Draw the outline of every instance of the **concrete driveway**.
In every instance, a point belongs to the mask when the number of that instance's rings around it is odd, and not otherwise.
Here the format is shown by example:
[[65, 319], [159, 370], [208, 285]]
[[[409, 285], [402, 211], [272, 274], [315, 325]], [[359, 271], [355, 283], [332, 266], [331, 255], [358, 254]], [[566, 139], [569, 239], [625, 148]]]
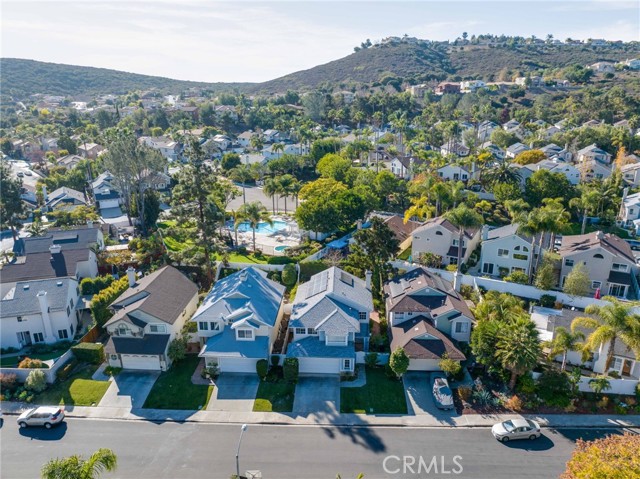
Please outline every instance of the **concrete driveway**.
[[407, 399], [408, 413], [415, 415], [430, 415], [445, 423], [453, 417], [458, 415], [455, 410], [447, 411], [441, 410], [436, 407], [431, 389], [432, 382], [430, 373], [419, 371], [408, 371], [403, 377], [405, 393]]
[[111, 379], [111, 384], [99, 404], [99, 406], [104, 407], [142, 408], [147, 397], [160, 373], [159, 371], [122, 371], [118, 375]]
[[240, 374], [222, 373], [216, 381], [213, 392], [206, 409], [210, 411], [227, 411], [250, 412], [252, 411], [259, 384], [259, 377], [255, 374]]
[[340, 412], [340, 382], [339, 378], [336, 374], [335, 376], [303, 376], [299, 378], [296, 388], [293, 409], [293, 413], [316, 413], [321, 412], [334, 414]]

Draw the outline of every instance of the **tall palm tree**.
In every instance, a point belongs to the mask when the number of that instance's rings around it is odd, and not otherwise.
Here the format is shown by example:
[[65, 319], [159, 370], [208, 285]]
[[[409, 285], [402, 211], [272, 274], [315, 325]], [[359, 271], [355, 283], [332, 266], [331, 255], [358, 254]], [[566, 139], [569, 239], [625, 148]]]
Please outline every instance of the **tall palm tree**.
[[463, 246], [463, 242], [465, 230], [481, 226], [483, 222], [482, 216], [474, 210], [470, 208], [465, 204], [463, 203], [455, 208], [445, 213], [444, 217], [450, 221], [454, 226], [458, 227], [459, 233], [459, 238], [457, 264], [457, 270], [459, 273], [461, 264]]
[[246, 187], [246, 183], [254, 179], [252, 170], [249, 165], [241, 164], [234, 168], [230, 172], [230, 178], [236, 182], [241, 183], [242, 187], [243, 197], [243, 203], [247, 204], [246, 203], [246, 193], [245, 189]]
[[278, 181], [278, 192], [280, 196], [284, 198], [284, 203], [285, 215], [287, 215], [287, 198], [292, 194], [294, 185], [295, 179], [292, 175], [287, 174], [278, 178], [277, 183]]
[[566, 368], [567, 355], [569, 351], [574, 351], [578, 350], [583, 346], [578, 342], [585, 339], [585, 335], [580, 331], [571, 332], [571, 331], [563, 327], [556, 327], [554, 333], [555, 337], [550, 341], [545, 342], [544, 346], [550, 349], [549, 357], [554, 358], [559, 355], [562, 355], [562, 360], [561, 369], [563, 372]]
[[299, 199], [299, 193], [303, 185], [301, 181], [294, 179], [291, 185], [290, 192], [291, 195], [295, 198], [296, 204], [296, 208], [297, 210]]
[[521, 234], [531, 237], [531, 243], [530, 247], [531, 255], [527, 272], [530, 283], [532, 279], [534, 266], [534, 257], [537, 237], [545, 231], [545, 225], [539, 209], [535, 209], [528, 212], [522, 212], [515, 217], [514, 220], [518, 225], [517, 231]]
[[592, 330], [585, 341], [585, 350], [595, 352], [605, 345], [608, 346], [607, 356], [604, 368], [605, 372], [609, 371], [613, 358], [615, 347], [618, 340], [622, 341], [627, 348], [632, 350], [640, 356], [640, 316], [632, 311], [636, 306], [632, 303], [623, 303], [612, 297], [605, 297], [608, 304], [601, 306], [594, 304], [588, 305], [584, 312], [594, 317], [576, 317], [570, 326], [573, 332], [580, 327]]
[[117, 458], [113, 450], [102, 448], [92, 454], [88, 459], [84, 459], [80, 456], [76, 455], [60, 459], [61, 458], [52, 459], [44, 465], [41, 471], [41, 475], [43, 479], [96, 479], [104, 472], [110, 472], [115, 471], [117, 464]]
[[26, 232], [32, 237], [38, 237], [43, 236], [43, 235], [46, 230], [42, 223], [40, 219], [36, 219], [26, 228]]
[[240, 211], [238, 210], [231, 210], [231, 211], [230, 215], [232, 219], [234, 224], [235, 242], [235, 247], [237, 247], [239, 243], [238, 242], [238, 229], [244, 220]]
[[278, 157], [279, 159], [281, 155], [284, 150], [284, 147], [285, 145], [281, 143], [273, 143], [272, 147], [271, 147], [273, 152], [276, 153], [278, 153]]
[[570, 200], [569, 204], [572, 208], [576, 208], [581, 215], [582, 213], [582, 219], [581, 234], [585, 234], [589, 214], [596, 214], [600, 201], [600, 195], [597, 190], [593, 189], [590, 184], [583, 184], [578, 187], [581, 194], [579, 197], [573, 198]]
[[533, 369], [537, 363], [540, 352], [540, 344], [535, 323], [525, 316], [521, 316], [510, 322], [504, 325], [498, 341], [496, 345], [496, 356], [501, 362], [503, 367], [511, 372], [511, 377], [509, 385], [510, 389], [514, 389], [518, 377]]
[[256, 241], [255, 234], [259, 224], [263, 222], [273, 226], [273, 221], [271, 218], [269, 213], [264, 205], [258, 201], [255, 202], [246, 203], [241, 206], [238, 211], [238, 216], [235, 221], [239, 223], [247, 221], [252, 229], [253, 237], [253, 251], [256, 252]]
[[250, 139], [250, 145], [257, 151], [262, 150], [262, 149], [264, 145], [264, 141], [261, 135], [259, 134], [254, 134]]
[[263, 193], [272, 199], [272, 212], [276, 214], [276, 206], [275, 197], [278, 192], [279, 185], [277, 179], [273, 177], [268, 177], [264, 182], [263, 189]]

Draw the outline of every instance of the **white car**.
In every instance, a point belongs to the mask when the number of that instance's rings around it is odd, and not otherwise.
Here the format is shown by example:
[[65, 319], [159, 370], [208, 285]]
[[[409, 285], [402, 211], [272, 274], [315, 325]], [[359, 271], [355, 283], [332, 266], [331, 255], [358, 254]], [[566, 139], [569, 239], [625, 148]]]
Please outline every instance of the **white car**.
[[533, 440], [541, 436], [539, 424], [535, 421], [524, 419], [512, 419], [494, 425], [491, 431], [494, 437], [501, 442], [507, 442], [511, 440], [524, 439], [528, 439]]
[[43, 426], [48, 429], [62, 422], [65, 416], [64, 410], [58, 407], [47, 407], [43, 406], [36, 408], [27, 410], [20, 415], [17, 419], [17, 422], [20, 428], [25, 428], [28, 426]]

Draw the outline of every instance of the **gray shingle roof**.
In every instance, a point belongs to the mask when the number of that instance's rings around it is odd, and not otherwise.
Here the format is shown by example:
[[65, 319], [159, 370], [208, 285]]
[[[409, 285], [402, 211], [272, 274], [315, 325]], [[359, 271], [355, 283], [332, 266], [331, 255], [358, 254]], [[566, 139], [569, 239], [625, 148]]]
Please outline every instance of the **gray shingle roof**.
[[388, 329], [391, 335], [391, 350], [401, 347], [404, 349], [408, 357], [412, 359], [440, 359], [445, 352], [451, 360], [466, 360], [465, 355], [456, 347], [456, 343], [444, 333], [435, 328], [428, 319], [421, 317], [417, 317]]
[[170, 337], [168, 334], [146, 334], [143, 338], [110, 337], [105, 347], [106, 354], [133, 354], [156, 355], [164, 354]]
[[55, 279], [39, 280], [20, 282], [4, 297], [12, 298], [0, 300], [0, 317], [11, 317], [15, 316], [39, 313], [41, 311], [38, 299], [36, 295], [41, 291], [47, 292], [47, 302], [51, 311], [57, 311], [64, 310], [67, 306], [67, 299], [70, 288], [77, 288], [77, 283], [74, 279], [68, 278]]
[[87, 248], [98, 241], [99, 227], [94, 227], [90, 228], [88, 226], [66, 230], [56, 229], [51, 229], [43, 236], [22, 238], [14, 243], [14, 253], [21, 255], [36, 253], [49, 252], [49, 247], [53, 244], [59, 244], [62, 250], [79, 249]]
[[75, 249], [61, 252], [53, 255], [48, 252], [30, 254], [26, 257], [22, 257], [18, 261], [5, 265], [0, 271], [0, 281], [3, 283], [60, 277], [75, 277], [78, 263], [88, 260], [90, 255], [90, 249]]

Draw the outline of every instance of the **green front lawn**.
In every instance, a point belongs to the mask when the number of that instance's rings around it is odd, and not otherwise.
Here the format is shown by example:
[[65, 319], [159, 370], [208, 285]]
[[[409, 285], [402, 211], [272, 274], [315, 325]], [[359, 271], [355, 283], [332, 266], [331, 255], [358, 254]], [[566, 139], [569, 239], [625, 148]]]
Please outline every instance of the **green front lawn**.
[[266, 380], [260, 382], [256, 397], [254, 404], [253, 411], [258, 412], [292, 412], [295, 393], [295, 385], [284, 380], [281, 374], [275, 373], [270, 373]]
[[374, 414], [407, 414], [407, 405], [402, 381], [388, 379], [383, 368], [367, 368], [366, 373], [366, 385], [358, 388], [341, 388], [340, 395], [341, 413]]
[[34, 403], [40, 404], [57, 405], [67, 405], [86, 406], [97, 405], [109, 387], [110, 381], [100, 381], [92, 380], [91, 377], [98, 367], [94, 365], [87, 365], [64, 381], [59, 381], [49, 387], [34, 398]]
[[196, 356], [190, 355], [183, 360], [173, 364], [169, 371], [162, 372], [152, 389], [145, 402], [143, 408], [164, 409], [180, 409], [191, 410], [204, 409], [209, 401], [211, 394], [213, 390], [213, 386], [200, 385], [195, 385], [191, 382], [191, 378], [195, 370], [200, 359]]
[[411, 256], [411, 251], [412, 251], [411, 247], [408, 247], [408, 248], [401, 252], [397, 257], [399, 260], [408, 261], [410, 256]]
[[[41, 361], [45, 361], [58, 358], [64, 354], [69, 348], [53, 351], [45, 353], [27, 353], [23, 355], [32, 359], [40, 359]], [[0, 367], [17, 367], [19, 360], [19, 356], [0, 356]]]
[[[229, 253], [229, 261], [232, 262], [248, 263], [261, 264], [266, 264], [268, 258], [265, 256], [257, 257], [252, 254], [240, 254], [233, 251]], [[218, 258], [220, 261], [221, 257]]]

